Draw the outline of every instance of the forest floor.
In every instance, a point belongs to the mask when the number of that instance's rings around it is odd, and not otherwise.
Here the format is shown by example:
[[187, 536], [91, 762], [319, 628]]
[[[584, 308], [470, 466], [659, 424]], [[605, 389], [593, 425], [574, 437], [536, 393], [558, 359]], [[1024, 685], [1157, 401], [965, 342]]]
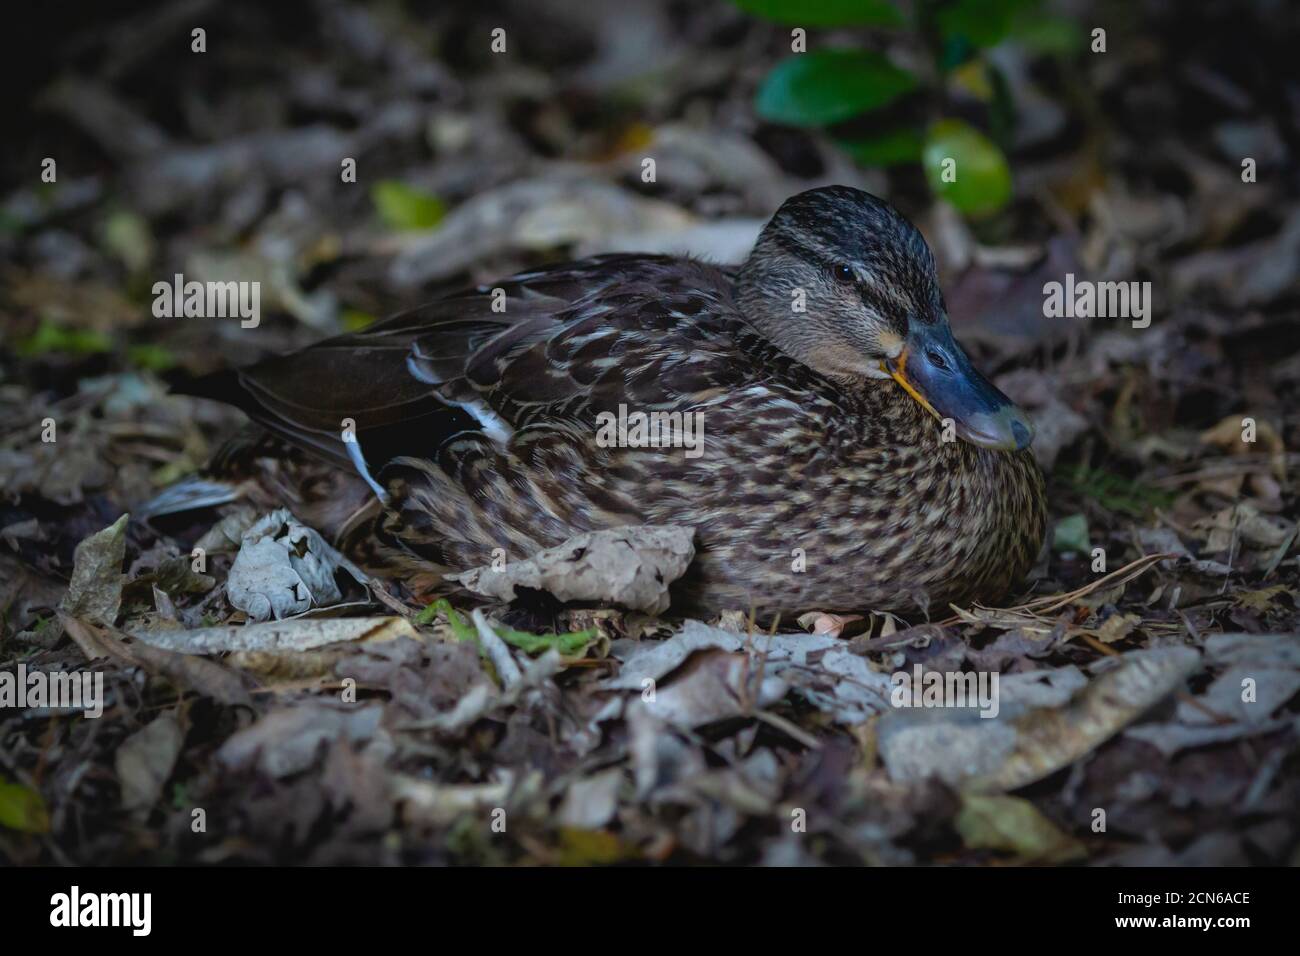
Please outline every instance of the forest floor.
[[[1005, 53], [1022, 133], [1010, 149], [1016, 198], [997, 218], [972, 224], [928, 195], [920, 169], [858, 167], [825, 135], [756, 119], [753, 91], [790, 36], [725, 4], [619, 3], [617, 17], [558, 2], [519, 22], [520, 53], [495, 59], [476, 49], [501, 14], [326, 2], [265, 11], [192, 2], [123, 23], [83, 23], [60, 42], [31, 98], [30, 133], [4, 162], [17, 182], [0, 205], [0, 677], [68, 672], [103, 680], [102, 715], [0, 700], [0, 856], [13, 863], [905, 863], [1294, 864], [1300, 829], [1300, 557], [1295, 477], [1300, 461], [1300, 215], [1294, 170], [1300, 123], [1266, 76], [1289, 67], [1298, 31], [1241, 17], [1180, 25], [1156, 10], [1111, 33], [1109, 53], [1067, 65]], [[168, 391], [174, 382], [307, 344], [425, 299], [531, 265], [613, 249], [684, 249], [734, 262], [783, 198], [825, 181], [856, 185], [889, 198], [921, 226], [939, 257], [953, 330], [1000, 387], [1034, 416], [1050, 511], [1048, 542], [1024, 589], [1005, 608], [931, 608], [930, 620], [814, 615], [769, 632], [752, 627], [745, 607], [708, 622], [615, 610], [564, 609], [557, 634], [533, 634], [517, 614], [416, 604], [395, 587], [352, 575], [294, 518], [227, 506], [152, 524], [130, 516], [157, 491], [193, 472], [246, 423], [237, 411]], [[157, 318], [150, 309], [152, 284], [175, 274], [260, 280], [264, 320]], [[1044, 317], [1044, 286], [1067, 276], [1150, 283], [1150, 319]], [[1000, 714], [890, 706], [890, 674], [922, 671], [999, 676]], [[237, 562], [259, 536], [281, 560], [263, 573], [302, 574], [312, 607], [257, 624]], [[209, 51], [189, 55], [189, 23], [207, 23]], [[340, 183], [340, 156], [357, 160], [358, 183]], [[44, 156], [57, 156], [57, 184], [38, 182]], [[1240, 156], [1258, 156], [1258, 179], [1243, 182]], [[656, 157], [657, 181], [643, 182], [643, 156]], [[290, 560], [311, 553], [315, 578]]]

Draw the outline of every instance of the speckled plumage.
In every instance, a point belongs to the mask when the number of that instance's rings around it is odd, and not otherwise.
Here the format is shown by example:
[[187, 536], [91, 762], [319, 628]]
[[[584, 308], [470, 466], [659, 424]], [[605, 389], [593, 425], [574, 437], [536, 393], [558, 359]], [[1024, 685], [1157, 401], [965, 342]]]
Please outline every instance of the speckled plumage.
[[[788, 615], [808, 610], [912, 609], [1000, 597], [1023, 577], [1038, 553], [1045, 527], [1043, 478], [1028, 451], [995, 451], [941, 438], [941, 425], [892, 380], [862, 375], [846, 355], [875, 349], [927, 309], [943, 309], [928, 249], [910, 224], [885, 204], [852, 190], [824, 191], [783, 208], [739, 276], [698, 261], [617, 254], [525, 274], [439, 301], [376, 326], [242, 371], [212, 392], [237, 401], [277, 439], [242, 451], [243, 463], [255, 462], [258, 496], [290, 501], [304, 519], [340, 536], [354, 552], [426, 593], [440, 591], [440, 573], [491, 563], [495, 548], [516, 560], [582, 531], [640, 523], [680, 523], [696, 528], [697, 559], [674, 591], [674, 610], [704, 613], [730, 608]], [[631, 411], [701, 412], [704, 431], [703, 455], [689, 458], [681, 448], [598, 447], [597, 414]], [[813, 274], [819, 260], [874, 227], [851, 288]], [[342, 418], [355, 420], [358, 448], [389, 501], [384, 508], [355, 473], [339, 434]], [[809, 271], [802, 279], [781, 274], [771, 250], [794, 241]], [[811, 289], [807, 313], [786, 314], [792, 281]], [[835, 203], [865, 201], [869, 219], [836, 219]], [[329, 463], [330, 478], [309, 492], [304, 478], [317, 460]], [[834, 320], [848, 308], [870, 313], [862, 325]], [[505, 311], [493, 311], [493, 287], [505, 290]], [[287, 444], [312, 454], [272, 451]]]

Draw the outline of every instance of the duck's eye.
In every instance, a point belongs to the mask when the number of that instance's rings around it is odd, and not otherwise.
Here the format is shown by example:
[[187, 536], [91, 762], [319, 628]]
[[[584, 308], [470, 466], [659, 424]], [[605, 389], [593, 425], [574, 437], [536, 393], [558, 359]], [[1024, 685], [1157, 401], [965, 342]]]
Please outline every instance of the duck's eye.
[[850, 265], [844, 264], [837, 264], [833, 270], [837, 279], [846, 282], [852, 282], [856, 280], [856, 274]]

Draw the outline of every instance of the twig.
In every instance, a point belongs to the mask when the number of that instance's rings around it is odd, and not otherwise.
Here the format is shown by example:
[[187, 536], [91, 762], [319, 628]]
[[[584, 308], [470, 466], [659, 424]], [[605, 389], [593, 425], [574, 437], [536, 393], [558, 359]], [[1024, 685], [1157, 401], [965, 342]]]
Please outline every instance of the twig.
[[492, 628], [480, 608], [475, 608], [470, 615], [477, 630], [483, 649], [492, 662], [506, 689], [510, 689], [520, 682], [523, 676], [508, 647]]
[[1108, 656], [1120, 656], [1119, 652], [1108, 646], [1088, 633], [1079, 633], [1077, 634], [1089, 647], [1102, 654]]
[[376, 578], [370, 578], [368, 582], [370, 592], [378, 602], [406, 619], [414, 618], [418, 612], [411, 609], [387, 592], [382, 583]]
[[753, 716], [766, 723], [776, 728], [809, 749], [816, 750], [821, 749], [822, 745], [817, 739], [806, 732], [790, 721], [776, 714], [760, 710], [754, 712]]
[[[1062, 608], [1103, 587], [1125, 584], [1139, 576], [1160, 560], [1180, 557], [1177, 553], [1163, 552], [1144, 556], [1098, 579], [1083, 587], [1061, 595], [1042, 597], [1021, 605], [1005, 608], [990, 608], [977, 604], [972, 606], [981, 611], [1005, 614], [1024, 613], [1040, 618]], [[940, 626], [962, 622], [961, 610], [954, 605], [950, 605], [958, 614], [939, 622]]]

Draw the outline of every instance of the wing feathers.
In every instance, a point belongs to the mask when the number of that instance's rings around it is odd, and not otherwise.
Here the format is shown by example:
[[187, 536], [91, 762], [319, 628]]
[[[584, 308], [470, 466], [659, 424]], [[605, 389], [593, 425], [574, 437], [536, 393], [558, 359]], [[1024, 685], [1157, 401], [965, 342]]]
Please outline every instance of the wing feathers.
[[729, 277], [712, 267], [653, 256], [613, 255], [520, 275], [403, 313], [378, 324], [201, 384], [195, 391], [236, 404], [273, 433], [331, 461], [352, 465], [357, 449], [344, 448], [343, 431], [352, 428], [370, 472], [382, 485], [384, 468], [396, 458], [439, 459], [439, 448], [469, 432], [501, 446], [530, 427], [551, 424], [578, 436], [567, 440], [582, 443], [594, 428], [595, 414], [627, 401], [649, 408], [674, 407], [693, 394], [713, 394], [736, 380], [734, 329], [742, 324], [731, 305]]

